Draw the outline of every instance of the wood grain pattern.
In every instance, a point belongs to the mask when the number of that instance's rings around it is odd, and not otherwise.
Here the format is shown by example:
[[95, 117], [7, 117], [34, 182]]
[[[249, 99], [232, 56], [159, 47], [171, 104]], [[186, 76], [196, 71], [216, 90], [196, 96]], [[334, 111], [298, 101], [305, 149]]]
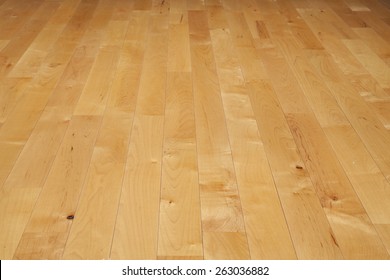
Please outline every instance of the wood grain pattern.
[[381, 0], [78, 0], [56, 1], [0, 0], [0, 259], [133, 259], [188, 260], [198, 259], [390, 259], [390, 6]]

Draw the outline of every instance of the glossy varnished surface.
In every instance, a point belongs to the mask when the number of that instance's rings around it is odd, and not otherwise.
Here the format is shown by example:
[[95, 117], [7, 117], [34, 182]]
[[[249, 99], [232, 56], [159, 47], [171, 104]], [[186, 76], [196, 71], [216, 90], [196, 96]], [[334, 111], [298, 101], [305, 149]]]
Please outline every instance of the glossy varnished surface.
[[388, 1], [369, 0], [34, 0], [0, 0], [0, 259], [390, 259], [390, 10]]

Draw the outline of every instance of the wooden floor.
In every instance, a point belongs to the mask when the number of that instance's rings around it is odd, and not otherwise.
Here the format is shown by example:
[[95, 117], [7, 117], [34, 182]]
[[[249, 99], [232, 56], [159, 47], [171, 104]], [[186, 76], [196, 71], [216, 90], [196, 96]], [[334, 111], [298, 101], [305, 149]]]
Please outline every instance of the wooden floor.
[[384, 0], [60, 0], [0, 0], [0, 259], [390, 259], [390, 2]]

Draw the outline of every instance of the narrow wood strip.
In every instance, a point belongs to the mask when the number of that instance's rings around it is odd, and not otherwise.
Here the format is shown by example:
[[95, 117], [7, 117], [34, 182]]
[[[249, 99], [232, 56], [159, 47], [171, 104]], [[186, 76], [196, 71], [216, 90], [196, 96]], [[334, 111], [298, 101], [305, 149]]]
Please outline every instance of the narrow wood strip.
[[198, 176], [194, 111], [192, 88], [192, 83], [190, 73], [170, 73], [168, 76], [163, 145], [164, 152], [162, 166], [161, 193], [159, 228], [158, 253], [158, 259], [178, 258], [185, 259], [203, 259], [203, 254]]
[[164, 119], [163, 116], [154, 115], [150, 116], [140, 115], [136, 115], [134, 121], [130, 142], [129, 151], [123, 184], [117, 219], [111, 253], [111, 259], [156, 259], [157, 255], [158, 225], [160, 201], [161, 160], [162, 156], [163, 124]]
[[100, 50], [99, 51], [85, 87], [81, 95], [75, 110], [75, 115], [103, 115], [107, 101], [108, 92], [115, 74], [119, 56], [118, 52], [118, 48], [113, 48], [107, 47]]

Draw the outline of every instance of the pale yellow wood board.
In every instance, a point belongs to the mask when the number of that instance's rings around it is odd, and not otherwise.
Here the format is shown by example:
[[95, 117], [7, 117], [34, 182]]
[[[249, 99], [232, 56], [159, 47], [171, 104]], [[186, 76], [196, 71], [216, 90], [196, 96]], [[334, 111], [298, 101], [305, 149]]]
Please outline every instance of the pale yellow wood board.
[[194, 259], [203, 258], [202, 235], [198, 175], [197, 165], [194, 110], [192, 88], [192, 83], [189, 73], [169, 73], [168, 78], [164, 130], [163, 154], [161, 188], [161, 194], [159, 227], [158, 258], [162, 258], [167, 259], [171, 258]]
[[125, 172], [116, 225], [113, 240], [111, 255], [111, 259], [157, 259], [157, 253], [158, 227], [160, 200], [160, 194], [163, 130], [164, 116], [147, 116], [140, 115], [135, 116], [127, 159], [127, 163]]

